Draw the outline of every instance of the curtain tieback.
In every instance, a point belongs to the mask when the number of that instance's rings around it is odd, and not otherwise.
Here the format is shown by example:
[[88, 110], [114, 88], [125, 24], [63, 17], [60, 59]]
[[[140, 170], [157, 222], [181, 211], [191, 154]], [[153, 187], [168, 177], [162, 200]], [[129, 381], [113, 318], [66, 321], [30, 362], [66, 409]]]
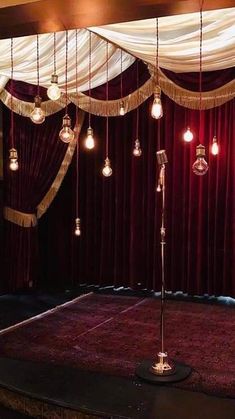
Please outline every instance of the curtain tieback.
[[6, 220], [16, 224], [23, 227], [33, 227], [37, 225], [37, 219], [36, 214], [30, 213], [25, 213], [14, 209], [9, 207], [4, 207], [3, 212], [4, 217]]

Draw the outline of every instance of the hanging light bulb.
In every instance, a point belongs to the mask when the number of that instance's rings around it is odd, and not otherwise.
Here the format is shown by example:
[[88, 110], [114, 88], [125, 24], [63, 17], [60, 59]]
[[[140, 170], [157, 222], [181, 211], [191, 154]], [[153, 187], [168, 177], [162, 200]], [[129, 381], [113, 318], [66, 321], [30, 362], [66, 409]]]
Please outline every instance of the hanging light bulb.
[[14, 171], [18, 170], [19, 165], [18, 164], [18, 154], [16, 149], [15, 148], [11, 148], [9, 151], [9, 162], [10, 160], [9, 166], [10, 170]]
[[87, 135], [85, 141], [85, 147], [88, 149], [93, 149], [95, 144], [94, 141], [93, 133], [93, 129], [90, 127], [88, 127], [87, 131]]
[[75, 229], [74, 233], [76, 236], [80, 236], [81, 235], [80, 222], [80, 218], [76, 218], [75, 221]]
[[108, 157], [105, 160], [105, 164], [102, 170], [102, 172], [103, 176], [108, 177], [112, 175], [112, 172], [111, 163]]
[[201, 144], [196, 147], [196, 160], [192, 166], [193, 172], [197, 175], [204, 175], [207, 171], [209, 167], [208, 164], [205, 159], [205, 147]]
[[59, 99], [61, 94], [61, 91], [58, 85], [58, 76], [55, 74], [54, 73], [51, 77], [51, 84], [47, 90], [47, 95], [51, 100], [55, 101]]
[[38, 95], [36, 95], [34, 99], [34, 108], [30, 115], [30, 119], [31, 119], [33, 123], [38, 124], [40, 124], [44, 122], [45, 120], [45, 112], [42, 110], [41, 105], [42, 100], [40, 96]]
[[124, 116], [125, 114], [125, 110], [124, 103], [125, 102], [121, 101], [119, 110], [119, 114], [120, 116]]
[[218, 155], [219, 151], [219, 145], [218, 147], [217, 137], [215, 136], [214, 135], [212, 144], [211, 149], [211, 153], [214, 155]]
[[137, 157], [141, 156], [142, 155], [142, 151], [140, 145], [140, 141], [137, 139], [136, 138], [134, 147], [133, 151], [133, 155]]
[[63, 118], [63, 123], [61, 131], [60, 129], [59, 137], [64, 143], [68, 143], [74, 139], [74, 132], [71, 128], [71, 120], [68, 114], [66, 114]]
[[186, 142], [191, 142], [193, 139], [193, 134], [189, 127], [188, 127], [186, 131], [184, 132], [183, 136], [183, 140]]
[[152, 106], [151, 112], [151, 116], [156, 119], [160, 119], [163, 115], [163, 110], [161, 100], [161, 90], [159, 86], [155, 86], [154, 93], [154, 100]]

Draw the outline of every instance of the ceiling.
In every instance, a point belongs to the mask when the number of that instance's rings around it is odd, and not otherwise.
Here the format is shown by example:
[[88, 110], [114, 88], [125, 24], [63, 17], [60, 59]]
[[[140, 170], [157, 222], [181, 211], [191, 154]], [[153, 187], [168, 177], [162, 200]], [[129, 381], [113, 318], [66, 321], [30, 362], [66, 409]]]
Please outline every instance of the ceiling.
[[[0, 9], [0, 39], [14, 37], [65, 30], [93, 26], [98, 26], [110, 23], [114, 23], [156, 17], [187, 13], [199, 11], [201, 1], [181, 0], [172, 1], [168, 0], [82, 0], [1, 0]], [[235, 7], [235, 0], [205, 0], [203, 3], [203, 10], [207, 10], [220, 9], [230, 7]]]

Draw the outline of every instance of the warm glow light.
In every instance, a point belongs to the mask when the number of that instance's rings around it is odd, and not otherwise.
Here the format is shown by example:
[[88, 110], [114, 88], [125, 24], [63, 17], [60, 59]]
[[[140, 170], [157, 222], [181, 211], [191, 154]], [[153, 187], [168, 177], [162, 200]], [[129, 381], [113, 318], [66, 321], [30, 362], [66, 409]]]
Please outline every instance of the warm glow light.
[[211, 148], [211, 153], [214, 155], [218, 155], [219, 151], [219, 148], [216, 136], [213, 137], [213, 142]]
[[60, 129], [59, 137], [64, 143], [68, 143], [74, 139], [74, 132], [71, 128], [71, 121], [70, 117], [66, 114], [63, 119], [63, 125], [61, 131]]
[[193, 134], [190, 129], [189, 126], [185, 132], [184, 132], [183, 136], [183, 140], [186, 142], [191, 142], [193, 139]]
[[124, 116], [125, 115], [125, 111], [124, 102], [122, 101], [120, 105], [119, 114], [120, 116]]
[[61, 93], [60, 89], [58, 85], [58, 76], [56, 75], [52, 75], [51, 82], [51, 84], [47, 90], [47, 94], [49, 98], [50, 99], [54, 101], [58, 100], [60, 97]]
[[10, 170], [14, 171], [18, 170], [19, 167], [18, 162], [18, 157], [17, 150], [14, 148], [13, 148], [9, 150], [9, 166]]
[[137, 157], [138, 157], [142, 155], [142, 151], [140, 147], [140, 141], [137, 139], [136, 138], [134, 147], [133, 151], [133, 155]]
[[157, 86], [155, 87], [154, 96], [154, 100], [152, 106], [151, 112], [151, 116], [156, 119], [160, 119], [163, 115], [163, 110], [161, 100], [161, 90], [159, 86]]
[[35, 95], [34, 101], [35, 105], [33, 110], [30, 115], [30, 119], [31, 119], [33, 123], [38, 124], [40, 124], [44, 122], [45, 120], [45, 112], [42, 110], [41, 105], [41, 97], [37, 95], [36, 97]]
[[195, 174], [200, 176], [205, 174], [208, 170], [209, 166], [204, 157], [205, 157], [205, 147], [202, 145], [200, 145], [196, 147], [196, 160], [193, 165], [192, 167], [193, 171]]
[[80, 236], [81, 234], [80, 224], [80, 220], [81, 219], [77, 218], [75, 220], [75, 229], [74, 233], [76, 236]]
[[18, 166], [18, 161], [15, 159], [11, 159], [10, 162], [9, 166], [10, 170], [14, 171], [18, 170], [19, 164]]
[[102, 174], [106, 177], [108, 177], [112, 175], [112, 169], [111, 167], [109, 158], [107, 157], [105, 160], [105, 164], [102, 170]]
[[88, 127], [87, 131], [87, 135], [85, 141], [85, 147], [88, 149], [93, 149], [95, 145], [93, 134], [93, 129], [90, 127]]

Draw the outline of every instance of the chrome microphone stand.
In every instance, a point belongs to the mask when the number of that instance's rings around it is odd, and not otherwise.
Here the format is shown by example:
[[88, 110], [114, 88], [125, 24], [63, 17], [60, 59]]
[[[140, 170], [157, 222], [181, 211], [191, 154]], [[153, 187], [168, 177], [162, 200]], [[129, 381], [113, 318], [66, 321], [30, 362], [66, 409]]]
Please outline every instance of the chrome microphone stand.
[[158, 384], [181, 381], [188, 377], [191, 372], [191, 367], [181, 363], [175, 362], [169, 362], [167, 353], [165, 350], [164, 333], [165, 325], [164, 321], [165, 301], [165, 252], [166, 238], [165, 215], [165, 192], [166, 188], [165, 181], [165, 173], [166, 165], [168, 162], [165, 150], [161, 150], [156, 153], [157, 157], [157, 161], [160, 168], [158, 180], [157, 191], [161, 192], [162, 198], [160, 237], [161, 253], [161, 297], [160, 320], [160, 341], [161, 347], [158, 353], [158, 358], [156, 362], [149, 360], [145, 360], [137, 367], [136, 372], [137, 376], [147, 381]]
[[161, 250], [161, 299], [160, 322], [160, 333], [161, 349], [158, 354], [158, 361], [151, 366], [151, 372], [158, 375], [166, 374], [170, 374], [174, 371], [174, 366], [168, 362], [168, 358], [167, 353], [165, 350], [164, 341], [164, 319], [165, 297], [165, 251], [166, 239], [165, 216], [165, 173], [166, 165], [168, 162], [165, 150], [161, 150], [156, 153], [157, 157], [157, 161], [160, 168], [158, 181], [157, 192], [161, 192], [162, 197], [161, 220], [160, 234], [161, 242], [160, 240]]

